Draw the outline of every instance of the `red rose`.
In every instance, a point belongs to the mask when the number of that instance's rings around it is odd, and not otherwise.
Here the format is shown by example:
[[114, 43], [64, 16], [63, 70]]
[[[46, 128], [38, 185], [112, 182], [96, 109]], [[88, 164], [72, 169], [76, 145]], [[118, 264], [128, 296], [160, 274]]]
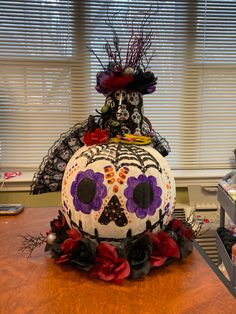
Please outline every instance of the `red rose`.
[[176, 232], [178, 236], [184, 237], [189, 240], [192, 241], [193, 241], [194, 236], [192, 228], [187, 226], [177, 219], [173, 219], [171, 222], [171, 230], [175, 231]]
[[180, 258], [180, 252], [179, 248], [177, 244], [172, 238], [169, 234], [163, 231], [160, 231], [156, 234], [154, 234], [149, 232], [148, 234], [152, 240], [153, 248], [152, 252], [150, 256], [150, 263], [152, 267], [159, 266], [163, 265], [168, 257]]
[[82, 234], [77, 230], [73, 228], [71, 229], [66, 231], [66, 232], [69, 236], [69, 237], [75, 241], [79, 241], [82, 237]]
[[179, 234], [180, 235], [191, 241], [193, 241], [194, 237], [194, 234], [192, 229], [190, 228], [188, 228], [184, 226], [180, 229]]
[[99, 278], [105, 281], [112, 281], [117, 284], [120, 284], [123, 280], [125, 278], [129, 276], [130, 272], [130, 267], [128, 261], [124, 258], [119, 258], [116, 250], [114, 246], [110, 244], [106, 243], [100, 243], [98, 246], [98, 253], [96, 259], [96, 261], [97, 265], [90, 270], [90, 276], [95, 278]]
[[65, 263], [68, 261], [69, 261], [69, 256], [66, 254], [62, 255], [60, 257], [56, 259], [56, 263], [58, 264]]
[[69, 235], [69, 238], [64, 241], [61, 245], [61, 250], [66, 254], [70, 253], [74, 249], [77, 247], [78, 247], [80, 239], [82, 238], [82, 236], [80, 232], [73, 228], [69, 230], [68, 229], [66, 233]]
[[171, 229], [175, 231], [176, 230], [177, 230], [183, 226], [182, 222], [181, 221], [177, 219], [173, 219], [171, 222]]
[[57, 219], [52, 220], [50, 223], [52, 231], [56, 233], [61, 229], [69, 229], [69, 227], [65, 218], [64, 215], [62, 215], [60, 214]]
[[108, 131], [106, 129], [104, 130], [99, 129], [101, 128], [97, 128], [94, 132], [90, 131], [90, 130], [86, 132], [83, 138], [83, 142], [87, 145], [89, 146], [90, 145], [102, 143], [107, 141], [109, 136], [108, 133]]

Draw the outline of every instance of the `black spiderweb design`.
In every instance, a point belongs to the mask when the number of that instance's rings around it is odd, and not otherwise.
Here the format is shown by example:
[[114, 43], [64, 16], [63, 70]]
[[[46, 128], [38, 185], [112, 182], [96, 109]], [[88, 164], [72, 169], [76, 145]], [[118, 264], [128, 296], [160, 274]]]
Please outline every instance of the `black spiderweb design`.
[[120, 144], [111, 144], [105, 143], [107, 144], [101, 144], [94, 146], [90, 148], [85, 151], [79, 156], [76, 158], [87, 157], [87, 162], [86, 166], [99, 160], [107, 160], [111, 162], [114, 166], [117, 172], [121, 168], [125, 166], [134, 166], [140, 169], [144, 173], [150, 168], [158, 169], [159, 172], [162, 173], [162, 170], [159, 163], [156, 158], [144, 149], [139, 146], [135, 145], [124, 144], [118, 143]]

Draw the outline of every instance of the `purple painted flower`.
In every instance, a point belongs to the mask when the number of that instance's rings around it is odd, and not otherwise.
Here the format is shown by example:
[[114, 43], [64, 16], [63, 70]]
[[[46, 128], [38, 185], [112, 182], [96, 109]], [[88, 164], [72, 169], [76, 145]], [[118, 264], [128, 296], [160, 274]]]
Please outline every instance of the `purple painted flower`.
[[137, 178], [131, 177], [127, 180], [128, 187], [124, 190], [124, 194], [127, 199], [126, 204], [127, 210], [132, 213], [136, 212], [135, 213], [137, 217], [142, 219], [146, 217], [147, 215], [152, 216], [156, 213], [156, 211], [160, 206], [162, 202], [161, 196], [162, 194], [162, 190], [157, 184], [155, 176], [146, 176], [142, 174]]
[[89, 214], [93, 210], [98, 211], [101, 207], [103, 199], [107, 196], [107, 187], [103, 184], [104, 178], [103, 173], [95, 172], [89, 168], [88, 170], [79, 172], [76, 177], [71, 186], [70, 192], [73, 198], [73, 201], [76, 211], [81, 211], [86, 214]]

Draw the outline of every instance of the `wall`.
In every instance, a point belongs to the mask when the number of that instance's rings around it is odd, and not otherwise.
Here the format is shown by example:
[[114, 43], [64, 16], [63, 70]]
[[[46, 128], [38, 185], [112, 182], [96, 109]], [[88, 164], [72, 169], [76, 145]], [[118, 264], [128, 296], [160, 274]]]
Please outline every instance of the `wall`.
[[17, 204], [22, 204], [26, 207], [45, 207], [56, 206], [60, 206], [60, 192], [46, 193], [47, 194], [37, 195], [30, 195], [29, 192], [0, 192], [0, 203], [3, 204], [8, 204], [12, 203]]

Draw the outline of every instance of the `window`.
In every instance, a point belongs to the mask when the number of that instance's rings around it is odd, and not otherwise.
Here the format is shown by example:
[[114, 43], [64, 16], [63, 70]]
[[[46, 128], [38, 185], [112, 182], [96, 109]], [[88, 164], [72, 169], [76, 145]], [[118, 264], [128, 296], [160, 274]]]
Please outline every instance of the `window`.
[[[112, 41], [112, 31], [104, 24], [107, 19], [107, 10], [106, 1], [33, 0], [23, 1], [17, 0], [11, 1], [1, 0], [0, 5], [0, 66], [0, 168], [37, 169], [41, 160], [55, 140], [77, 122], [81, 122], [97, 108], [101, 109], [105, 97], [95, 92], [96, 74], [101, 68], [95, 57], [88, 51], [87, 46], [91, 46], [106, 64], [103, 46], [106, 39]], [[141, 0], [131, 1], [127, 0], [119, 1], [111, 0], [109, 4], [109, 16], [114, 15], [114, 25], [124, 46], [125, 52], [130, 23], [139, 24], [144, 11], [151, 10], [150, 26], [158, 32], [152, 46], [157, 52], [151, 63], [151, 69], [158, 77], [157, 91], [153, 94], [144, 96], [145, 115], [150, 118], [154, 129], [169, 141], [172, 151], [168, 157], [172, 169], [226, 169], [232, 167], [233, 151], [236, 146], [236, 36], [236, 8], [235, 1], [206, 0], [192, 1], [147, 1]]]
[[221, 1], [217, 0], [209, 1], [199, 1], [197, 9], [197, 20], [195, 40], [195, 62], [199, 75], [199, 82], [197, 98], [198, 113], [197, 116], [197, 134], [199, 135], [197, 140], [198, 152], [196, 157], [200, 167], [213, 168], [217, 168], [232, 167], [233, 154], [233, 150], [236, 146], [236, 45], [236, 1]]
[[45, 154], [55, 140], [59, 137], [60, 133], [64, 132], [81, 118], [85, 118], [86, 112], [82, 114], [77, 104], [77, 87], [80, 83], [78, 72], [80, 62], [78, 52], [78, 40], [75, 40], [76, 16], [72, 1], [62, 0], [50, 0], [8, 1], [2, 0], [0, 4], [1, 19], [0, 30], [0, 147], [0, 167], [31, 170], [36, 169]]

